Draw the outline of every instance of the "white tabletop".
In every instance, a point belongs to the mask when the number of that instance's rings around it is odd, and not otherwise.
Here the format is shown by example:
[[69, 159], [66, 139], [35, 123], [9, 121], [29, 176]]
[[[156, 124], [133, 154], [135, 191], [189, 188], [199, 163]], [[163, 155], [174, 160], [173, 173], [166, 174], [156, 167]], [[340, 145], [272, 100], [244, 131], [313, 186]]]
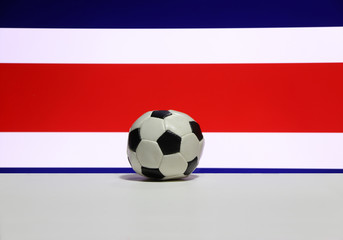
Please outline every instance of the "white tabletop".
[[0, 174], [0, 240], [8, 240], [101, 239], [233, 239], [289, 240], [343, 239], [343, 174], [202, 174], [194, 175], [182, 181], [154, 182], [134, 174]]

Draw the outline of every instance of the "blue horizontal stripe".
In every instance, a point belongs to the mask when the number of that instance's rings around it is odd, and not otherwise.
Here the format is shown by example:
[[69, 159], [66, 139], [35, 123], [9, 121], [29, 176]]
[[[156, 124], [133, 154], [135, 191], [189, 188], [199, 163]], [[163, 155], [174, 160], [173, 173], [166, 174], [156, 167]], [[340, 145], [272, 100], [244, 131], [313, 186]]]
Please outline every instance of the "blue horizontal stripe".
[[[343, 169], [286, 169], [264, 168], [198, 168], [193, 172], [198, 174], [215, 173], [240, 173], [245, 174], [249, 173], [274, 174], [282, 173], [287, 174], [297, 174], [320, 173], [343, 173]], [[73, 174], [78, 173], [92, 173], [96, 174], [98, 173], [102, 174], [111, 173], [135, 173], [131, 168], [0, 168], [0, 173], [49, 173], [62, 174], [69, 173]]]
[[308, 27], [331, 26], [343, 26], [343, 0], [268, 0], [264, 1], [250, 0], [152, 0], [145, 1], [137, 0], [110, 1], [106, 0], [95, 1], [91, 0], [78, 1], [56, 0], [1, 0], [0, 5], [0, 27], [31, 28], [234, 28], [257, 27]]

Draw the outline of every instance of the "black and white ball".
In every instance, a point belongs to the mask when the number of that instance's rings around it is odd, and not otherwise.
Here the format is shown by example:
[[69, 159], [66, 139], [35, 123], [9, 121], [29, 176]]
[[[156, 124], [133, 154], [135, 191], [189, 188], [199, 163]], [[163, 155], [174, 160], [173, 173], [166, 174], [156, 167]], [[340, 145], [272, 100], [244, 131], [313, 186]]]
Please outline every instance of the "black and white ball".
[[185, 177], [192, 173], [198, 165], [204, 145], [204, 139], [199, 124], [187, 114], [172, 110], [159, 110], [157, 111], [150, 111], [144, 114], [136, 120], [130, 129], [128, 140], [128, 145], [127, 152], [129, 161], [135, 172], [147, 177], [164, 180], [180, 178]]

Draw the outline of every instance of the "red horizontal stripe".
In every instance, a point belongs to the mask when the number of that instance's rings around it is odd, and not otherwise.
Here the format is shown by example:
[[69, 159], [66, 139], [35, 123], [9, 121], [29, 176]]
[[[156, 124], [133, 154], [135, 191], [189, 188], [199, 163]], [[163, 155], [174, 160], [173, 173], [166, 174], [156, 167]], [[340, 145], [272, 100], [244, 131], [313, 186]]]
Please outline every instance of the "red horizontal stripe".
[[343, 63], [314, 63], [312, 64], [0, 64], [0, 131], [76, 131], [127, 131], [136, 118], [146, 111], [156, 109], [173, 109], [186, 112], [198, 121], [204, 131], [243, 132], [343, 132]]

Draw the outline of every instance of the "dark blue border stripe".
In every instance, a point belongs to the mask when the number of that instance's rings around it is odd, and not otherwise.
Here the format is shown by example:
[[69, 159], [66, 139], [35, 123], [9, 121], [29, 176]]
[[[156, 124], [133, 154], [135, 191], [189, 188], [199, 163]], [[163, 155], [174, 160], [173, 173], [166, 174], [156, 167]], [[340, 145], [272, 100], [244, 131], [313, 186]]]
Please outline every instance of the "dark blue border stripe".
[[0, 0], [0, 27], [41, 28], [233, 28], [256, 27], [307, 27], [330, 26], [343, 26], [343, 0], [266, 0], [262, 1], [254, 0], [130, 0], [85, 0], [81, 1], [57, 0]]
[[[209, 173], [248, 173], [275, 174], [279, 173], [290, 174], [294, 174], [319, 173], [343, 173], [343, 169], [292, 169], [258, 168], [198, 168], [193, 172], [198, 174]], [[109, 173], [135, 173], [131, 168], [0, 168], [0, 173], [50, 173], [69, 173], [73, 174], [78, 173], [98, 173], [102, 174]]]
[[134, 173], [134, 172], [132, 168], [0, 168], [0, 173]]
[[261, 173], [265, 174], [282, 173], [343, 173], [343, 169], [282, 169], [262, 168], [199, 168], [194, 171], [194, 173]]

